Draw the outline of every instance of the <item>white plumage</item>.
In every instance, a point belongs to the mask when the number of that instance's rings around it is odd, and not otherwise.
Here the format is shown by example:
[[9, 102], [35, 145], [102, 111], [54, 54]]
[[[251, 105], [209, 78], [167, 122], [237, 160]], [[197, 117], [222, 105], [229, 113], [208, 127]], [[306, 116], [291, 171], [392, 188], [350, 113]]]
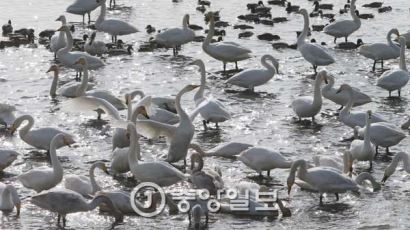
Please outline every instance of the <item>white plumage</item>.
[[356, 6], [355, 4], [356, 0], [351, 0], [350, 9], [350, 13], [353, 19], [354, 20], [342, 20], [336, 21], [325, 27], [323, 31], [327, 34], [333, 36], [335, 39], [335, 43], [337, 38], [344, 37], [346, 42], [347, 42], [348, 35], [349, 36], [360, 28], [361, 24], [360, 18], [358, 16], [355, 11], [356, 11]]

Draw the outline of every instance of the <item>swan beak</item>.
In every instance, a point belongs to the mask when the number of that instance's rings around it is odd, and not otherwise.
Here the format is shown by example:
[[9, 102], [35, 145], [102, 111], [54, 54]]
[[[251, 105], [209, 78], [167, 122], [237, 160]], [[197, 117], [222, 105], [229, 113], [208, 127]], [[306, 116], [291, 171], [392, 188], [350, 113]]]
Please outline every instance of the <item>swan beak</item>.
[[71, 147], [71, 142], [65, 138], [64, 139], [64, 144], [69, 147]]
[[336, 94], [340, 93], [342, 90], [339, 88], [336, 92]]
[[45, 72], [48, 73], [53, 71], [51, 67]]
[[11, 136], [12, 135], [15, 133], [16, 130], [16, 128], [14, 124], [15, 123], [13, 123], [9, 130]]
[[16, 216], [19, 217], [20, 215], [21, 203], [17, 203], [16, 205], [15, 203], [16, 211]]
[[144, 108], [146, 107], [143, 107], [141, 113], [141, 114], [147, 118], [148, 120], [149, 118], [149, 116], [146, 109]]
[[60, 17], [55, 20], [56, 21], [61, 21], [61, 18]]

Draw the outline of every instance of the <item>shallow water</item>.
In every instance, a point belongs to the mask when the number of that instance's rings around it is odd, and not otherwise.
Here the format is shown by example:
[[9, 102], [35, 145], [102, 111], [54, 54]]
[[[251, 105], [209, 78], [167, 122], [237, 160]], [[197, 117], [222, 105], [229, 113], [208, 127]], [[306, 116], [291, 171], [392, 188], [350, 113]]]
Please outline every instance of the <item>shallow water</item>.
[[[173, 58], [171, 51], [157, 51], [153, 53], [135, 53], [131, 56], [108, 57], [105, 61], [107, 66], [92, 73], [98, 89], [108, 89], [118, 96], [135, 89], [143, 89], [147, 94], [160, 95], [175, 95], [186, 83], [199, 83], [199, 73], [187, 63], [197, 58], [204, 59], [208, 73], [208, 81], [212, 94], [223, 102], [233, 114], [233, 119], [220, 125], [222, 130], [204, 131], [198, 118], [195, 123], [196, 129], [194, 140], [207, 149], [226, 141], [241, 141], [272, 148], [281, 152], [290, 159], [310, 159], [314, 155], [341, 156], [350, 144], [339, 142], [342, 138], [351, 135], [351, 130], [341, 124], [333, 114], [338, 106], [325, 99], [321, 114], [317, 118], [318, 126], [295, 124], [290, 103], [298, 95], [312, 95], [312, 80], [306, 77], [312, 71], [297, 50], [273, 50], [269, 43], [257, 40], [256, 35], [267, 32], [280, 35], [283, 41], [290, 43], [297, 41], [295, 31], [302, 30], [302, 16], [294, 14], [287, 15], [282, 7], [272, 6], [273, 16], [288, 16], [289, 22], [273, 26], [254, 25], [254, 37], [240, 40], [241, 44], [252, 49], [254, 58], [239, 63], [240, 68], [259, 67], [262, 54], [270, 54], [279, 59], [281, 71], [269, 83], [256, 89], [257, 94], [231, 93], [218, 72], [223, 65], [202, 52], [201, 43], [192, 43], [185, 45], [177, 58]], [[44, 73], [53, 61], [53, 54], [40, 45], [37, 49], [20, 47], [0, 50], [0, 83], [1, 101], [15, 105], [18, 110], [17, 114], [31, 114], [35, 119], [35, 127], [54, 126], [74, 134], [77, 142], [73, 147], [57, 150], [66, 174], [71, 173], [86, 175], [91, 162], [110, 158], [112, 130], [89, 125], [91, 117], [59, 112], [58, 105], [67, 98], [58, 97], [56, 101], [49, 100], [48, 91], [53, 77]], [[263, 221], [218, 214], [211, 216], [210, 229], [233, 228], [238, 229], [255, 228], [332, 229], [336, 228], [385, 229], [409, 228], [409, 175], [399, 170], [378, 193], [363, 192], [359, 198], [349, 194], [342, 194], [340, 202], [335, 202], [332, 195], [326, 197], [325, 207], [319, 207], [318, 195], [294, 189], [291, 195], [289, 206], [292, 210], [292, 217], [271, 221]], [[400, 101], [386, 99], [387, 92], [374, 86], [379, 73], [370, 72], [372, 62], [352, 51], [333, 50], [332, 37], [314, 31], [312, 35], [317, 40], [326, 42], [338, 63], [325, 68], [336, 77], [336, 84], [350, 83], [372, 96], [373, 102], [356, 109], [377, 111], [395, 124], [400, 124], [407, 114], [409, 90], [405, 87]], [[137, 26], [142, 32], [120, 38], [137, 46], [149, 38], [144, 29], [149, 23], [158, 29], [180, 25], [184, 13], [191, 14], [191, 23], [205, 27], [202, 14], [195, 11], [196, 1], [183, 1], [175, 4], [168, 0], [117, 0], [121, 9], [109, 13], [108, 17], [120, 18]], [[21, 216], [18, 220], [12, 216], [1, 218], [0, 229], [56, 229], [56, 218], [29, 203], [28, 196], [35, 193], [22, 187], [15, 179], [18, 174], [31, 168], [47, 164], [42, 155], [33, 155], [32, 149], [17, 137], [1, 136], [1, 148], [13, 149], [21, 153], [14, 166], [8, 168], [0, 181], [10, 181], [17, 186], [24, 200]], [[54, 21], [72, 0], [38, 1], [22, 0], [2, 0], [0, 4], [0, 23], [12, 19], [14, 28], [31, 27], [37, 32], [48, 28], [57, 29], [60, 24]], [[379, 14], [374, 10], [358, 7], [361, 13], [368, 12], [375, 14], [375, 19], [362, 21], [362, 28], [351, 36], [351, 41], [361, 38], [366, 42], [385, 41], [385, 35], [390, 28], [396, 27], [403, 33], [408, 29], [410, 3], [405, 0], [393, 0], [385, 3], [394, 7], [392, 12]], [[135, 217], [125, 218], [124, 224], [115, 229], [125, 229], [131, 227], [184, 229], [189, 225], [186, 215], [169, 216], [165, 214], [152, 219]], [[205, 164], [221, 166], [226, 186], [231, 187], [241, 181], [250, 181], [246, 177], [255, 173], [239, 162], [209, 158]], [[102, 216], [95, 212], [68, 215], [67, 229], [110, 228], [112, 218]], [[237, 25], [236, 15], [247, 13], [246, 8], [247, 1], [213, 1], [211, 9], [221, 11], [221, 19]], [[167, 150], [165, 143], [152, 145], [144, 142], [142, 148], [144, 158], [150, 158], [164, 154]], [[98, 172], [97, 177], [105, 191], [120, 187], [127, 190], [133, 189]], [[380, 181], [389, 159], [377, 159], [374, 165], [373, 175]], [[286, 184], [288, 170], [273, 170], [274, 183]], [[228, 27], [225, 41], [237, 41], [238, 30]], [[194, 106], [192, 93], [182, 98], [185, 109], [192, 110]], [[392, 152], [409, 150], [409, 138], [392, 148]], [[62, 68], [61, 75], [64, 82], [72, 79], [74, 71]], [[291, 2], [311, 9], [311, 1], [297, 0]], [[284, 186], [274, 186], [279, 192], [280, 197], [288, 197]], [[66, 14], [69, 22], [80, 22], [80, 16]], [[78, 26], [74, 37], [79, 37], [88, 30]], [[398, 60], [385, 62], [385, 67], [389, 68], [398, 66]], [[342, 7], [345, 1], [334, 1], [336, 10]], [[110, 42], [110, 37], [99, 33], [98, 38]], [[323, 24], [317, 19], [311, 19], [311, 24]], [[356, 168], [365, 169], [368, 165], [359, 163]], [[95, 19], [99, 12], [98, 8], [91, 16]], [[359, 0], [357, 5], [371, 2]]]

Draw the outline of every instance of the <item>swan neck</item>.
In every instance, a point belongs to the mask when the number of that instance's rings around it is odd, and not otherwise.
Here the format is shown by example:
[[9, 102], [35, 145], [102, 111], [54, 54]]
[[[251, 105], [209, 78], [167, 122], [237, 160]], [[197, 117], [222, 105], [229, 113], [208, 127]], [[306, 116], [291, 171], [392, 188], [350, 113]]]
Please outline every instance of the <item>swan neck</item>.
[[182, 27], [185, 29], [189, 28], [188, 27], [188, 17], [186, 14], [183, 18], [182, 23]]
[[177, 95], [175, 101], [176, 109], [177, 113], [180, 117], [180, 124], [184, 121], [190, 121], [190, 119], [186, 112], [183, 109], [181, 105], [181, 101], [182, 95], [186, 93], [188, 91], [184, 90], [181, 90]]
[[54, 75], [50, 90], [50, 95], [51, 97], [55, 97], [57, 95], [56, 93], [58, 82], [59, 75], [58, 71], [54, 71]]
[[96, 166], [94, 163], [90, 168], [89, 171], [89, 176], [92, 187], [92, 194], [94, 194], [96, 192], [101, 190], [101, 188], [98, 184], [95, 179], [95, 174], [94, 174]]
[[54, 138], [50, 146], [49, 155], [50, 153], [51, 163], [55, 177], [60, 182], [63, 176], [63, 169], [59, 160], [58, 159], [56, 152], [56, 143], [58, 139], [56, 138]]
[[359, 16], [357, 15], [355, 11], [356, 11], [356, 8], [355, 1], [351, 1], [350, 11], [351, 17], [352, 15], [353, 20], [355, 23], [360, 25], [361, 23]]
[[364, 132], [364, 146], [369, 147], [370, 147], [370, 127], [371, 121], [368, 114], [366, 114], [366, 118], [365, 120], [366, 124]]
[[130, 145], [128, 154], [128, 158], [130, 169], [133, 169], [137, 167], [138, 165], [138, 161], [140, 158], [140, 148], [138, 140], [137, 133], [135, 128], [134, 126], [131, 130], [127, 130], [130, 132]]
[[105, 20], [106, 10], [106, 6], [104, 2], [101, 5], [100, 15], [98, 17], [95, 24], [96, 28], [99, 28], [100, 24]]
[[314, 91], [314, 95], [313, 104], [316, 105], [321, 105], [322, 101], [321, 86], [322, 79], [321, 81], [321, 75], [317, 75], [315, 80]]
[[66, 53], [70, 52], [73, 47], [73, 38], [71, 32], [68, 30], [65, 31], [65, 32], [67, 40], [66, 46], [62, 49], [64, 53]]
[[21, 123], [22, 122], [26, 120], [28, 122], [24, 127], [20, 129], [19, 134], [22, 139], [23, 139], [24, 136], [30, 131], [34, 124], [34, 120], [32, 116], [28, 115], [24, 115], [21, 119], [22, 119]]
[[404, 43], [405, 44], [401, 44], [400, 51], [400, 60], [399, 67], [400, 69], [406, 71], [407, 73], [407, 68], [406, 64], [405, 55], [406, 44]]
[[353, 91], [352, 89], [348, 89], [348, 100], [347, 104], [343, 110], [340, 112], [346, 114], [350, 113], [351, 108], [353, 107], [354, 101], [353, 95]]
[[84, 65], [82, 68], [83, 72], [82, 80], [80, 85], [77, 89], [76, 96], [79, 97], [85, 95], [87, 87], [88, 87], [88, 65]]
[[308, 15], [304, 13], [303, 15], [304, 21], [304, 25], [303, 30], [299, 37], [298, 36], [297, 42], [298, 46], [299, 46], [304, 43], [305, 43], [305, 40], [307, 36], [309, 28], [309, 20]]
[[205, 67], [203, 63], [202, 63], [198, 66], [200, 67], [201, 79], [201, 83], [199, 89], [194, 96], [194, 100], [197, 104], [197, 106], [200, 101], [198, 101], [204, 98], [204, 93], [206, 85], [206, 76]]
[[202, 49], [206, 49], [209, 46], [213, 36], [214, 36], [214, 28], [215, 26], [214, 19], [215, 18], [211, 17], [209, 23], [209, 30], [207, 36], [204, 41], [202, 47], [204, 48]]
[[387, 41], [388, 43], [391, 47], [400, 49], [397, 45], [393, 43], [392, 38], [393, 30], [390, 30], [388, 33], [386, 39], [387, 37]]

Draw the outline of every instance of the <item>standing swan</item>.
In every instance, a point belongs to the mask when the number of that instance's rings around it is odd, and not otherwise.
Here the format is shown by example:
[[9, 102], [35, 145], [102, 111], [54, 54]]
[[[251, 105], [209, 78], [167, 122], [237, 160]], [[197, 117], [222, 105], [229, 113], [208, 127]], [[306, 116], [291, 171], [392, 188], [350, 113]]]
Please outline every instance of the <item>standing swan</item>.
[[[64, 31], [60, 31], [59, 33], [52, 36], [50, 40], [50, 50], [54, 53], [54, 57], [56, 60], [57, 56], [57, 51], [66, 46], [66, 39]], [[63, 15], [60, 16], [60, 17], [55, 20], [57, 21], [61, 21], [62, 25], [62, 26], [66, 26], [66, 17]]]
[[194, 31], [189, 28], [189, 16], [187, 13], [183, 18], [182, 28], [174, 28], [168, 29], [156, 35], [155, 40], [158, 43], [167, 47], [172, 47], [173, 49], [173, 54], [175, 57], [178, 53], [178, 50], [181, 45], [185, 44], [194, 40], [195, 36], [195, 35]]
[[106, 20], [105, 18], [106, 14], [106, 0], [95, 0], [98, 1], [96, 2], [101, 4], [101, 9], [100, 14], [96, 21], [95, 26], [98, 31], [102, 31], [108, 33], [112, 36], [112, 41], [113, 43], [117, 43], [117, 36], [120, 35], [126, 35], [138, 32], [138, 30], [133, 26], [123, 21], [114, 19], [110, 19]]
[[304, 27], [302, 32], [299, 36], [297, 40], [297, 48], [300, 52], [305, 60], [312, 64], [312, 65], [316, 75], [317, 71], [317, 67], [320, 66], [326, 66], [331, 64], [335, 62], [334, 58], [331, 56], [325, 48], [317, 44], [306, 43], [305, 39], [306, 39], [309, 29], [309, 18], [308, 13], [306, 9], [301, 9], [298, 14], [302, 14], [304, 18]]
[[18, 178], [23, 185], [23, 186], [27, 188], [32, 189], [39, 193], [41, 191], [50, 189], [54, 187], [59, 183], [60, 183], [63, 177], [63, 169], [60, 162], [57, 157], [56, 153], [57, 143], [67, 143], [66, 137], [62, 134], [58, 134], [52, 139], [50, 146], [50, 155], [52, 168], [46, 166], [33, 169], [29, 171], [18, 176]]
[[399, 37], [400, 47], [400, 58], [399, 69], [390, 70], [383, 73], [380, 78], [377, 79], [377, 83], [376, 85], [384, 89], [389, 91], [389, 97], [391, 97], [391, 92], [395, 90], [398, 90], [398, 97], [402, 96], [401, 95], [401, 88], [402, 88], [408, 83], [410, 76], [406, 66], [405, 55], [406, 43], [406, 39], [403, 37]]
[[83, 23], [85, 23], [85, 14], [88, 14], [88, 23], [90, 23], [91, 22], [90, 13], [97, 8], [100, 4], [95, 0], [75, 0], [75, 2], [67, 7], [66, 12], [73, 14], [82, 15], [83, 17]]
[[374, 60], [372, 71], [375, 71], [377, 61], [381, 61], [381, 65], [383, 69], [383, 62], [384, 60], [395, 59], [399, 57], [400, 55], [400, 47], [394, 44], [391, 37], [393, 33], [394, 34], [398, 36], [400, 36], [399, 31], [395, 28], [390, 30], [387, 34], [387, 44], [383, 43], [379, 43], [367, 44], [360, 46], [359, 51], [358, 49], [359, 54], [360, 54], [365, 57]]
[[345, 41], [347, 44], [347, 38], [353, 33], [360, 28], [361, 24], [360, 18], [358, 16], [355, 11], [356, 10], [356, 6], [355, 4], [356, 0], [351, 0], [350, 7], [350, 13], [353, 19], [354, 20], [341, 20], [334, 22], [331, 24], [324, 27], [324, 33], [334, 37], [334, 43], [336, 43], [337, 38], [344, 37], [345, 37]]
[[398, 152], [394, 157], [392, 161], [387, 167], [385, 170], [384, 175], [382, 181], [383, 182], [387, 181], [387, 180], [395, 171], [400, 161], [403, 161], [404, 170], [408, 173], [410, 173], [410, 166], [409, 155], [403, 152]]
[[294, 100], [291, 105], [293, 110], [296, 114], [300, 120], [305, 117], [310, 117], [312, 118], [312, 122], [314, 122], [314, 116], [318, 114], [320, 112], [322, 105], [322, 103], [321, 82], [324, 81], [326, 82], [326, 76], [327, 74], [325, 70], [323, 70], [317, 74], [314, 85], [314, 95], [313, 97], [309, 96], [300, 97]]
[[0, 211], [5, 212], [12, 212], [14, 207], [16, 207], [16, 214], [17, 218], [20, 215], [21, 201], [16, 189], [13, 185], [9, 184], [5, 184], [1, 182], [0, 183]]
[[[236, 74], [227, 80], [226, 83], [232, 84], [241, 87], [246, 88], [251, 91], [254, 92], [254, 87], [262, 85], [266, 83], [273, 78], [274, 75], [278, 73], [279, 64], [277, 60], [270, 55], [263, 55], [261, 58], [261, 64], [267, 69], [250, 69], [244, 70]], [[272, 63], [267, 62], [268, 60]]]
[[251, 58], [250, 54], [252, 51], [236, 43], [232, 42], [218, 42], [210, 44], [213, 36], [214, 36], [214, 29], [215, 25], [214, 18], [214, 12], [209, 12], [206, 16], [209, 20], [209, 29], [208, 34], [202, 45], [203, 51], [212, 57], [218, 60], [223, 62], [223, 68], [226, 72], [226, 62], [235, 62], [236, 68], [238, 70], [237, 62], [240, 61]]

